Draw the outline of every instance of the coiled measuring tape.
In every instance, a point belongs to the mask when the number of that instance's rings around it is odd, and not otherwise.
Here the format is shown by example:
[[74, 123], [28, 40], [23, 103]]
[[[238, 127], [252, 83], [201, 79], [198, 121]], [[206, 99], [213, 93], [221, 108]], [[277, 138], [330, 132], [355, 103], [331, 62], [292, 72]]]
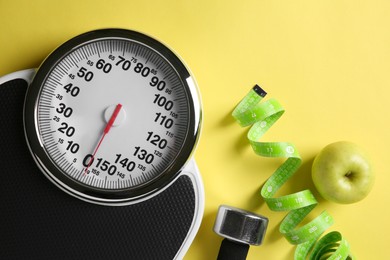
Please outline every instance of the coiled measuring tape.
[[319, 239], [326, 229], [330, 227], [334, 221], [331, 215], [326, 210], [310, 222], [299, 228], [296, 228], [301, 221], [315, 208], [318, 203], [310, 190], [305, 190], [295, 193], [279, 197], [274, 197], [277, 191], [295, 174], [296, 170], [300, 167], [302, 160], [296, 148], [292, 143], [284, 142], [262, 142], [258, 141], [265, 133], [282, 115], [285, 111], [279, 102], [275, 99], [270, 99], [264, 102], [259, 102], [268, 94], [260, 87], [256, 84], [251, 90], [241, 101], [231, 114], [242, 127], [251, 126], [247, 136], [251, 146], [257, 155], [267, 157], [283, 157], [287, 159], [272, 175], [263, 186], [261, 190], [261, 195], [271, 210], [276, 211], [290, 211], [282, 221], [279, 230], [291, 244], [297, 245], [294, 257], [295, 260], [312, 259], [327, 259], [332, 260], [351, 259], [355, 259], [350, 253], [350, 247], [348, 243], [339, 232], [335, 231], [327, 234]]

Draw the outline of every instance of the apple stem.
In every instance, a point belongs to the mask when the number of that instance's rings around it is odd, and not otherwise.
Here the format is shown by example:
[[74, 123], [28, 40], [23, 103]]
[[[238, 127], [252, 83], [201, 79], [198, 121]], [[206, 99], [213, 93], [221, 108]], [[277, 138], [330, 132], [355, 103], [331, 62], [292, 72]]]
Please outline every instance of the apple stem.
[[348, 171], [344, 176], [348, 178], [352, 177], [353, 173], [352, 171]]

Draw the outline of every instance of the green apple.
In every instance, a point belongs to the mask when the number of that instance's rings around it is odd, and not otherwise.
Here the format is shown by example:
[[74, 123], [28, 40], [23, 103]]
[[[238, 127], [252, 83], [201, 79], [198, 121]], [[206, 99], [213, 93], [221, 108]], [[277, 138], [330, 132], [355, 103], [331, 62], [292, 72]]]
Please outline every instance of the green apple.
[[374, 181], [374, 173], [369, 159], [364, 151], [360, 147], [353, 143], [344, 141], [334, 143], [330, 144], [323, 148], [313, 161], [312, 170], [312, 178], [315, 186], [320, 194], [326, 199], [334, 202], [346, 204], [353, 203], [361, 200], [366, 197], [372, 188]]

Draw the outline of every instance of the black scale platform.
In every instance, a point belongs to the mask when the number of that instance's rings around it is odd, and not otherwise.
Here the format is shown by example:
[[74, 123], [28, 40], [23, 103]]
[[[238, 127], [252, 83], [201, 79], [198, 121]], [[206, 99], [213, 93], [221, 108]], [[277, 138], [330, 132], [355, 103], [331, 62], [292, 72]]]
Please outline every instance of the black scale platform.
[[52, 184], [40, 171], [35, 164], [28, 150], [24, 135], [22, 117], [23, 104], [27, 83], [21, 79], [16, 79], [0, 85], [0, 259], [160, 259], [173, 259], [183, 243], [193, 220], [195, 208], [195, 195], [192, 180], [184, 174], [172, 185], [162, 193], [144, 202], [129, 206], [112, 207], [95, 205], [76, 199], [65, 193]]

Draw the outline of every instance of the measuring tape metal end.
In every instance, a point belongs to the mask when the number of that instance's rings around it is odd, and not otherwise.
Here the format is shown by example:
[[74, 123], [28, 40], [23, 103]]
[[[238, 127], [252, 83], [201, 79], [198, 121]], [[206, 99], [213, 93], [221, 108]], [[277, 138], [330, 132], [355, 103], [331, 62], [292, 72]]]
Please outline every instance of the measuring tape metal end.
[[256, 84], [253, 88], [253, 89], [256, 93], [262, 97], [265, 97], [267, 94], [267, 92], [260, 87], [260, 86]]

